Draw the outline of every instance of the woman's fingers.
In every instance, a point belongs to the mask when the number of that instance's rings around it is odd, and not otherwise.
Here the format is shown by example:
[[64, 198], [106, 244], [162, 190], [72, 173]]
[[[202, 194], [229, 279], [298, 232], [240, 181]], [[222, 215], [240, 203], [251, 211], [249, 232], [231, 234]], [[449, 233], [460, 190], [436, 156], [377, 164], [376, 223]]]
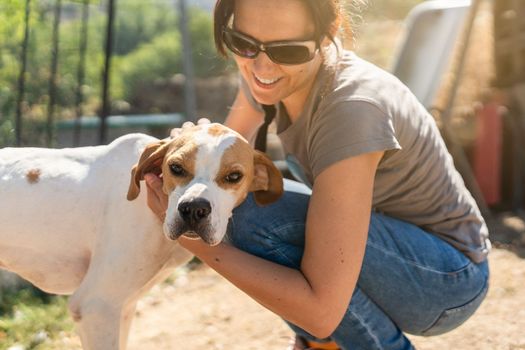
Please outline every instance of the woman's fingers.
[[190, 128], [195, 126], [195, 124], [194, 123], [190, 121], [187, 121], [182, 124], [182, 129], [185, 129]]
[[176, 138], [177, 137], [181, 134], [183, 129], [191, 128], [197, 125], [204, 125], [212, 123], [209, 119], [205, 118], [200, 118], [197, 122], [197, 124], [191, 121], [184, 122], [180, 128], [175, 128], [171, 129], [170, 133], [170, 137], [172, 138]]
[[182, 130], [181, 128], [173, 128], [172, 130], [171, 128], [170, 134], [170, 138], [175, 138], [179, 136], [181, 134]]

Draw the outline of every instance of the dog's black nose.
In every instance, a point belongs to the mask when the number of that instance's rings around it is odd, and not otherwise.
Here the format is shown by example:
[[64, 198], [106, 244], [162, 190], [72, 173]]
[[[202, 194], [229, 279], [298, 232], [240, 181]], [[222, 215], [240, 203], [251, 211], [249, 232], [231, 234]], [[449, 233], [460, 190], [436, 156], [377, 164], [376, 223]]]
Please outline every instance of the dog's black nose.
[[178, 209], [179, 212], [184, 221], [190, 224], [195, 224], [208, 217], [211, 212], [211, 207], [210, 202], [204, 199], [194, 199], [192, 200], [186, 201], [179, 204]]

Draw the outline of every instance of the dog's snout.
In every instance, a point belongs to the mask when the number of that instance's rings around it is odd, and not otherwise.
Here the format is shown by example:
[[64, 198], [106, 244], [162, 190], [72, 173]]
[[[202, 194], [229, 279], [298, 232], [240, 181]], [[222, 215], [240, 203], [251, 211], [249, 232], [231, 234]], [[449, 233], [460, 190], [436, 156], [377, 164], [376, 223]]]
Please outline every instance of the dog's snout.
[[183, 220], [189, 223], [197, 223], [204, 219], [208, 217], [211, 212], [211, 206], [209, 201], [204, 199], [193, 199], [195, 200], [186, 201], [179, 204], [178, 210]]

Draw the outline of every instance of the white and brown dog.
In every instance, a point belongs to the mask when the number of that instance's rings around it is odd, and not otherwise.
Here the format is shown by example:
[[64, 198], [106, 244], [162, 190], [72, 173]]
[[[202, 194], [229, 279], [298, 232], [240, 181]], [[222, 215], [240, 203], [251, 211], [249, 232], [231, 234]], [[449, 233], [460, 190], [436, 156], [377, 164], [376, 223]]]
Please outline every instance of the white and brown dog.
[[[218, 244], [222, 240], [232, 210], [244, 200], [248, 192], [253, 191], [257, 203], [266, 204], [278, 199], [283, 189], [281, 174], [266, 156], [253, 150], [239, 134], [219, 124], [208, 124], [184, 128], [178, 137], [167, 141], [140, 134], [126, 135], [106, 146], [86, 147], [70, 149], [6, 148], [0, 150], [0, 267], [15, 272], [46, 292], [57, 294], [72, 294], [69, 303], [71, 313], [76, 322], [84, 349], [97, 350], [124, 349], [137, 300], [155, 284], [166, 278], [174, 268], [188, 261], [192, 256], [174, 241], [181, 235], [202, 239], [210, 245]], [[147, 208], [145, 194], [140, 192], [140, 182], [148, 171], [162, 175], [165, 193], [170, 197], [165, 225]], [[130, 182], [128, 173], [140, 155], [140, 161], [133, 168]]]

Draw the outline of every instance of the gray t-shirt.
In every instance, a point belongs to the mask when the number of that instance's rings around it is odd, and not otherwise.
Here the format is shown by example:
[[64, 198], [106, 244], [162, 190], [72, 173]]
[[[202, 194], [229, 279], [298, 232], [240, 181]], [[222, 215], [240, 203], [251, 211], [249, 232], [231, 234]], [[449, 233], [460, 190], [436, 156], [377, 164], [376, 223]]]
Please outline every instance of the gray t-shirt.
[[[302, 168], [306, 182], [312, 184], [320, 173], [329, 166], [346, 158], [374, 151], [386, 151], [376, 171], [373, 195], [373, 210], [414, 224], [440, 237], [461, 251], [475, 262], [484, 261], [490, 249], [487, 227], [476, 204], [455, 167], [433, 118], [404, 84], [392, 75], [361, 59], [349, 51], [342, 51], [338, 64], [330, 68], [322, 67], [299, 118], [292, 124], [282, 103], [277, 106], [277, 132], [289, 160], [295, 160]], [[256, 103], [243, 81], [243, 90], [252, 102]]]

